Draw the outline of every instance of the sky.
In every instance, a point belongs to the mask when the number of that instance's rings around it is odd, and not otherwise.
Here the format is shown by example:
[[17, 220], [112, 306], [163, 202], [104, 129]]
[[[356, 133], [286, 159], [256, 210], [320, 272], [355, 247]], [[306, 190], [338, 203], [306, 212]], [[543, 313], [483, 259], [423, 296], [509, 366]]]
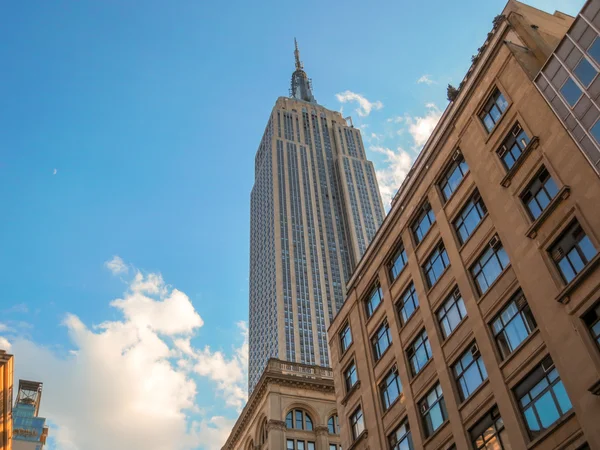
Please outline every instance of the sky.
[[[15, 355], [15, 377], [44, 382], [41, 412], [51, 424], [49, 450], [130, 450], [219, 450], [246, 400], [249, 244], [249, 202], [254, 172], [254, 156], [277, 96], [287, 96], [294, 64], [293, 39], [298, 38], [302, 58], [320, 104], [350, 116], [361, 129], [369, 158], [374, 162], [386, 206], [447, 105], [446, 85], [459, 84], [505, 0], [333, 2], [159, 0], [33, 0], [25, 2], [1, 2], [0, 107], [0, 346]], [[584, 0], [529, 0], [529, 4], [551, 12], [558, 9], [575, 16]]]

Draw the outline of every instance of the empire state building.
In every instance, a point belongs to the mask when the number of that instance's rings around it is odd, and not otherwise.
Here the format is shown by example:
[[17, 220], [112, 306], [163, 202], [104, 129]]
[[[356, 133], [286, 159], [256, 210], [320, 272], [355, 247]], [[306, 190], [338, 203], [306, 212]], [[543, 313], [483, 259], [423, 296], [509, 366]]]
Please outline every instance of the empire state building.
[[312, 83], [304, 70], [296, 43], [295, 54], [295, 68], [291, 80], [290, 96], [278, 98], [269, 118], [255, 158], [255, 181], [251, 195], [249, 334], [249, 393], [254, 389], [269, 358], [322, 366], [330, 365], [326, 330], [344, 300], [346, 282], [385, 217], [372, 161], [367, 161], [360, 131], [348, 124], [339, 112], [330, 110], [318, 104], [312, 93]]

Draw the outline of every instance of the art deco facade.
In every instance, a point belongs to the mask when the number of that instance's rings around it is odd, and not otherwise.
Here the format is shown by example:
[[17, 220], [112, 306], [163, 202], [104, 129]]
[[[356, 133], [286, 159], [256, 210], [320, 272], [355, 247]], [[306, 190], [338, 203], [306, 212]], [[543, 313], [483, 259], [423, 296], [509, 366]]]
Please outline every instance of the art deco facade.
[[270, 357], [312, 365], [329, 366], [330, 362], [326, 330], [342, 303], [345, 295], [345, 286], [356, 262], [361, 257], [383, 220], [384, 213], [372, 163], [367, 160], [359, 130], [349, 126], [339, 112], [329, 110], [318, 104], [313, 96], [310, 82], [302, 67], [296, 46], [296, 69], [292, 76], [290, 98], [280, 97], [273, 108], [255, 158], [255, 183], [251, 194], [249, 346], [249, 392], [253, 390]]
[[[391, 210], [349, 281], [346, 301], [328, 330], [343, 449], [600, 449], [600, 179], [597, 172], [597, 159], [586, 140], [593, 137], [593, 121], [578, 109], [581, 102], [596, 108], [594, 87], [599, 67], [593, 59], [592, 45], [597, 36], [599, 0], [587, 2], [582, 20], [558, 13], [549, 14], [510, 0], [480, 49], [458, 91], [449, 89], [451, 102], [394, 199]], [[576, 57], [567, 61], [565, 46], [573, 52], [577, 42], [593, 70], [591, 81], [587, 71], [579, 71], [578, 87], [591, 86], [577, 99], [552, 76], [557, 59], [562, 76], [578, 77]], [[552, 92], [559, 96], [567, 111], [558, 115]]]
[[12, 408], [13, 386], [13, 355], [7, 354], [6, 351], [0, 349], [0, 450], [12, 450]]

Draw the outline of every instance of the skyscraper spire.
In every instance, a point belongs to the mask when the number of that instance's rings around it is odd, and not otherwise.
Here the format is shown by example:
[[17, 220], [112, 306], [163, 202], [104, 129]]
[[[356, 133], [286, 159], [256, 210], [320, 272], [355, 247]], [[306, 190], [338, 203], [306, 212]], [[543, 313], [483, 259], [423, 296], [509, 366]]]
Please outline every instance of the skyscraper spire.
[[313, 103], [317, 103], [312, 94], [312, 88], [311, 81], [303, 69], [303, 65], [300, 59], [300, 55], [296, 38], [294, 38], [295, 48], [294, 52], [295, 58], [295, 70], [292, 76], [290, 94], [290, 96], [296, 99]]

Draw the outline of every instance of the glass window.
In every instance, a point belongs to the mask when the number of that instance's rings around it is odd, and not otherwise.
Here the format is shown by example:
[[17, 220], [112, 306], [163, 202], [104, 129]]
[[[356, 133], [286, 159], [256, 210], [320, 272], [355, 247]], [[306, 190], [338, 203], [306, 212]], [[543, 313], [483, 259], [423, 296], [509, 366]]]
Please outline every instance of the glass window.
[[594, 124], [590, 130], [591, 133], [594, 138], [597, 142], [598, 143], [600, 143], [600, 120]]
[[286, 442], [286, 446], [287, 450], [296, 450], [295, 447], [295, 441], [293, 440], [288, 439]]
[[414, 450], [411, 433], [410, 430], [408, 420], [406, 420], [401, 424], [399, 425], [389, 437], [389, 442], [391, 450]]
[[497, 406], [494, 407], [468, 431], [474, 450], [509, 450], [511, 449], [502, 418], [500, 416]]
[[381, 302], [382, 298], [382, 294], [380, 286], [376, 285], [372, 290], [366, 301], [366, 305], [367, 317], [371, 317], [373, 313], [377, 307]]
[[296, 441], [297, 449], [298, 450], [305, 450], [305, 445], [304, 441]]
[[328, 420], [328, 430], [329, 434], [339, 434], [340, 432], [339, 419], [337, 414], [333, 414]]
[[354, 361], [352, 361], [352, 362], [344, 372], [344, 376], [346, 388], [347, 392], [349, 392], [354, 386], [357, 383], [358, 379], [356, 366]]
[[487, 212], [487, 209], [478, 191], [475, 191], [474, 193], [462, 209], [453, 224], [457, 234], [460, 243], [463, 245], [479, 224], [484, 216]]
[[315, 443], [313, 442], [307, 442], [307, 450], [315, 450]]
[[435, 217], [433, 212], [429, 203], [422, 206], [420, 213], [414, 221], [411, 227], [412, 229], [416, 244], [420, 243], [431, 227], [435, 221]]
[[465, 318], [467, 314], [463, 299], [458, 288], [456, 288], [452, 294], [448, 296], [438, 311], [437, 316], [444, 340], [445, 340], [460, 323]]
[[449, 199], [469, 170], [466, 162], [460, 150], [456, 150], [451, 164], [445, 172], [440, 182], [440, 188], [445, 202]]
[[547, 356], [544, 361], [515, 388], [515, 392], [520, 408], [525, 420], [531, 437], [535, 438], [568, 412], [573, 407], [551, 358]]
[[337, 450], [337, 448], [336, 444], [329, 444], [329, 450]]
[[479, 116], [488, 132], [491, 132], [508, 106], [508, 103], [502, 93], [496, 88], [488, 100]]
[[380, 383], [379, 388], [383, 406], [384, 411], [388, 411], [386, 410], [398, 399], [402, 391], [402, 386], [398, 374], [397, 368], [395, 365], [388, 373], [382, 382]]
[[487, 373], [477, 345], [473, 343], [453, 366], [454, 376], [458, 386], [461, 400], [467, 399], [487, 378]]
[[350, 417], [350, 421], [352, 433], [353, 440], [356, 440], [361, 434], [364, 430], [364, 420], [362, 410], [360, 406], [359, 406]]
[[600, 302], [594, 308], [585, 314], [583, 318], [584, 322], [587, 326], [590, 331], [593, 338], [600, 348]]
[[408, 287], [401, 296], [397, 304], [397, 308], [400, 319], [402, 325], [404, 325], [413, 314], [418, 306], [418, 300], [416, 292], [412, 281]]
[[440, 384], [438, 382], [431, 391], [430, 390], [422, 401], [419, 404], [422, 419], [424, 424], [426, 437], [430, 436], [448, 419], [445, 403]]
[[286, 427], [290, 429], [298, 429], [312, 431], [313, 429], [313, 423], [308, 413], [299, 409], [295, 409], [288, 412], [286, 416]]
[[573, 107], [577, 102], [581, 96], [582, 92], [573, 79], [569, 77], [563, 85], [560, 90], [561, 94], [570, 106]]
[[432, 357], [432, 352], [426, 331], [424, 328], [407, 350], [407, 356], [410, 362], [411, 372], [415, 377]]
[[521, 156], [523, 152], [529, 143], [530, 139], [526, 132], [522, 128], [519, 123], [516, 123], [509, 134], [507, 136], [498, 150], [497, 153], [506, 169], [506, 170], [510, 170]]
[[472, 276], [476, 283], [480, 294], [485, 293], [491, 285], [499, 276], [509, 263], [508, 257], [497, 235], [489, 242], [488, 247], [470, 269]]
[[588, 87], [594, 79], [597, 74], [596, 70], [589, 62], [584, 56], [574, 69], [574, 73], [582, 84], [586, 87]]
[[578, 222], [573, 222], [558, 240], [557, 242], [552, 245], [550, 251], [552, 258], [559, 269], [564, 280], [568, 283], [574, 279], [575, 277], [597, 253], [597, 251], [581, 227]]
[[393, 281], [397, 278], [407, 264], [407, 257], [405, 249], [403, 245], [401, 244], [392, 258], [390, 262], [389, 268], [389, 272], [390, 280]]
[[540, 172], [539, 172], [521, 195], [521, 199], [526, 206], [530, 215], [534, 220], [538, 218], [558, 192], [558, 187], [544, 166]]
[[600, 64], [600, 40], [597, 36], [588, 49], [588, 53], [596, 62]]
[[522, 292], [518, 291], [496, 317], [491, 324], [492, 329], [496, 343], [503, 359], [507, 357], [533, 332], [537, 325], [530, 309]]
[[434, 251], [429, 256], [423, 265], [423, 269], [426, 279], [428, 287], [431, 288], [438, 280], [446, 268], [450, 264], [443, 242], [440, 242]]
[[391, 344], [392, 341], [389, 326], [386, 319], [378, 329], [375, 334], [372, 338], [372, 344], [374, 356], [376, 361], [380, 359], [383, 354]]
[[349, 323], [346, 323], [339, 335], [340, 335], [341, 347], [342, 353], [344, 353], [351, 344], [352, 342], [352, 338], [351, 331]]

